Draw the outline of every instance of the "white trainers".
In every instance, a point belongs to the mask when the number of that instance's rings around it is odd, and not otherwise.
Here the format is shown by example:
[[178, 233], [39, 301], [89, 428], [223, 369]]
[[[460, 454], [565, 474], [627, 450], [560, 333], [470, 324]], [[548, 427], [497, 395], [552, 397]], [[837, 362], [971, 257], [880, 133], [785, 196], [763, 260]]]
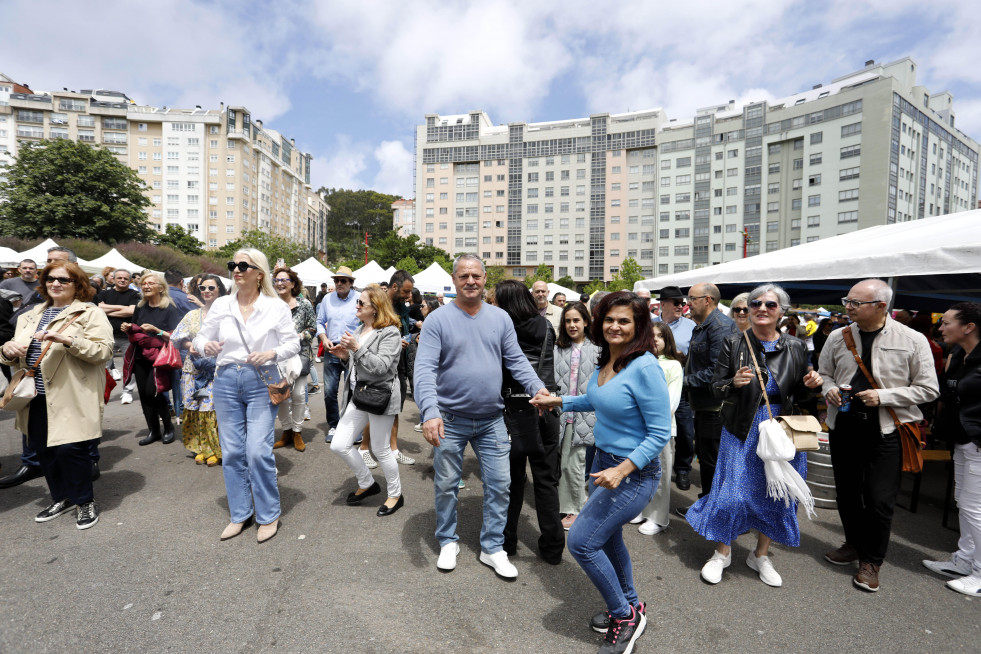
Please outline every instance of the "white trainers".
[[669, 527], [659, 525], [652, 520], [647, 520], [638, 527], [638, 532], [645, 535], [655, 535], [664, 531]]
[[413, 427], [414, 431], [421, 433], [423, 430], [422, 423], [418, 423]]
[[372, 456], [369, 450], [360, 450], [359, 448], [359, 452], [367, 467], [367, 468], [372, 469], [377, 468], [378, 464], [377, 463]]
[[507, 553], [502, 550], [494, 554], [481, 553], [479, 558], [480, 562], [494, 569], [496, 573], [503, 578], [512, 579], [517, 577], [518, 573], [517, 569], [509, 562]]
[[122, 374], [120, 370], [116, 368], [112, 368], [114, 369], [111, 369], [111, 376], [113, 380], [117, 381], [121, 380], [122, 376]]
[[960, 593], [971, 596], [981, 596], [981, 572], [974, 572], [970, 575], [966, 576], [946, 582], [947, 587]]
[[397, 463], [404, 465], [414, 465], [416, 461], [412, 458], [405, 455], [399, 450], [395, 452], [395, 456]]
[[458, 543], [454, 542], [442, 546], [436, 565], [439, 570], [448, 571], [455, 569], [458, 555], [460, 550]]
[[782, 578], [775, 570], [768, 556], [763, 556], [757, 557], [754, 551], [750, 551], [747, 557], [746, 562], [747, 566], [758, 573], [761, 581], [766, 584], [772, 587], [782, 587]]
[[312, 420], [309, 407], [307, 407], [304, 412], [304, 421], [308, 421]]
[[928, 569], [938, 574], [953, 578], [957, 578], [970, 575], [972, 572], [972, 565], [968, 562], [961, 560], [955, 553], [948, 561], [939, 561], [923, 560], [922, 563]]
[[639, 514], [629, 521], [629, 524], [639, 524], [645, 521], [645, 518], [641, 515], [643, 514]]
[[127, 392], [123, 392], [120, 398], [120, 402], [124, 405], [133, 403], [133, 397], [131, 393]]
[[702, 579], [711, 584], [718, 584], [721, 580], [723, 570], [731, 565], [731, 552], [725, 556], [716, 551], [710, 559], [704, 565], [700, 573]]

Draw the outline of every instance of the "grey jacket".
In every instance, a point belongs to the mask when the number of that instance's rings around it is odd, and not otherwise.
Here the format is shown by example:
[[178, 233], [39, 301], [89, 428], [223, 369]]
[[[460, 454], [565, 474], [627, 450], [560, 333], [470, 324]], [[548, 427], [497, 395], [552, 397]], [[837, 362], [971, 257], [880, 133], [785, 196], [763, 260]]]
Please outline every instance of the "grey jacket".
[[[341, 402], [342, 412], [346, 409], [351, 393], [350, 383], [353, 366], [357, 367], [356, 378], [358, 382], [381, 382], [390, 384], [392, 388], [391, 398], [384, 415], [395, 415], [400, 412], [401, 400], [400, 387], [398, 381], [397, 368], [401, 350], [401, 333], [397, 326], [390, 326], [376, 331], [367, 345], [361, 347], [355, 352], [349, 352], [346, 371], [341, 388]], [[354, 333], [356, 338], [361, 332], [363, 326]]]
[[[598, 347], [587, 338], [582, 344], [577, 382], [577, 393], [585, 396], [589, 380], [594, 372], [600, 351]], [[556, 346], [554, 350], [554, 370], [555, 380], [559, 390], [559, 395], [568, 395], [570, 390], [572, 348], [560, 348]], [[595, 412], [572, 412], [573, 418], [573, 436], [572, 447], [594, 445], [593, 429], [596, 421]], [[564, 437], [566, 421], [569, 416], [570, 412], [565, 412], [560, 415], [560, 437]]]

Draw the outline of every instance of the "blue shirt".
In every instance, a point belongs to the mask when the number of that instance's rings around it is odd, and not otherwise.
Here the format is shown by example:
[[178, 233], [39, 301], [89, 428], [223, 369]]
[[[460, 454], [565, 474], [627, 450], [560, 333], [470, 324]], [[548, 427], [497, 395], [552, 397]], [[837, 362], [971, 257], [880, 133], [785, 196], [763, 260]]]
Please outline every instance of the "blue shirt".
[[500, 393], [503, 379], [502, 362], [528, 394], [534, 395], [544, 386], [520, 348], [510, 316], [501, 309], [485, 303], [473, 317], [452, 301], [441, 310], [432, 312], [424, 321], [415, 361], [413, 392], [423, 422], [440, 416], [440, 410], [475, 420], [499, 416], [505, 407]]
[[187, 294], [182, 290], [172, 286], [168, 288], [170, 298], [180, 311], [181, 315], [182, 316], [191, 311], [200, 308], [188, 301]]
[[[693, 333], [696, 323], [690, 319], [683, 316], [668, 324], [671, 329], [677, 348], [683, 355], [687, 356], [691, 337]], [[662, 321], [659, 316], [655, 322]]]
[[671, 434], [671, 410], [669, 392], [662, 367], [652, 354], [646, 353], [635, 359], [602, 386], [598, 385], [599, 367], [594, 371], [588, 383], [586, 395], [563, 396], [562, 411], [595, 411], [596, 421], [593, 432], [596, 447], [606, 452], [628, 458], [639, 468], [644, 468], [657, 456], [668, 442]]
[[336, 292], [329, 294], [323, 298], [317, 309], [317, 335], [325, 334], [330, 342], [336, 344], [346, 331], [354, 333], [360, 322], [356, 315], [357, 308], [356, 302], [360, 294], [351, 289], [345, 299], [341, 299]]

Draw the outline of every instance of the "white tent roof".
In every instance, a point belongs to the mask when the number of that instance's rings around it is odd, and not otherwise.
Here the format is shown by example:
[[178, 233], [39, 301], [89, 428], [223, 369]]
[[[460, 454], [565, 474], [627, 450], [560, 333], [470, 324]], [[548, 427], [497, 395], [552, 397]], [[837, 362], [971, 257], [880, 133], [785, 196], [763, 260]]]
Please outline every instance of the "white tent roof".
[[948, 305], [959, 300], [978, 298], [981, 290], [981, 209], [894, 224], [878, 226], [765, 254], [689, 271], [640, 281], [634, 287], [656, 290], [673, 284], [684, 289], [701, 282], [744, 287], [766, 282], [776, 282], [786, 285], [794, 301], [805, 301], [804, 296], [816, 302], [834, 302], [858, 280], [873, 277], [896, 278], [897, 295], [904, 299], [896, 305], [917, 308]]
[[549, 299], [550, 302], [556, 293], [562, 293], [566, 295], [566, 301], [569, 302], [578, 301], [580, 293], [576, 291], [559, 285], [554, 283], [548, 283]]
[[353, 272], [355, 279], [354, 286], [360, 289], [372, 283], [380, 283], [384, 281], [388, 281], [391, 277], [386, 272], [375, 260], [371, 260], [367, 265]]
[[10, 248], [4, 247], [0, 247], [0, 264], [4, 267], [16, 267], [24, 257], [21, 257], [18, 252]]
[[90, 261], [79, 261], [80, 265], [85, 272], [90, 274], [101, 273], [104, 267], [122, 268], [128, 270], [132, 273], [142, 271], [143, 267], [128, 260], [114, 247], [110, 251], [98, 258]]
[[390, 278], [392, 274], [393, 274], [398, 270], [393, 266], [388, 267], [390, 268], [385, 269], [385, 272], [389, 277]]
[[31, 259], [39, 264], [39, 268], [43, 268], [47, 260], [47, 250], [58, 245], [54, 240], [49, 238], [40, 244], [18, 254], [18, 263], [25, 259]]
[[327, 283], [329, 287], [334, 285], [332, 279], [334, 273], [327, 268], [314, 257], [311, 257], [306, 260], [292, 267], [292, 269], [300, 278], [304, 286], [308, 286], [319, 287], [321, 283]]
[[414, 280], [414, 287], [422, 293], [434, 294], [439, 293], [454, 293], [455, 291], [452, 280], [452, 276], [443, 269], [437, 262], [433, 262], [427, 269], [413, 276]]

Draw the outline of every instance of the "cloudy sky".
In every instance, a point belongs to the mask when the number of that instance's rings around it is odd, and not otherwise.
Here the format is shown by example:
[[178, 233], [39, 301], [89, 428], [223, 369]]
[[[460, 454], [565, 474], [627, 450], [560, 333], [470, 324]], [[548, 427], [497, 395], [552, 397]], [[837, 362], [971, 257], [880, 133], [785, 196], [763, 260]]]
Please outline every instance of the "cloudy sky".
[[890, 61], [909, 55], [919, 64], [918, 82], [934, 92], [947, 89], [954, 93], [958, 126], [978, 141], [981, 137], [981, 29], [976, 0], [828, 0], [820, 3], [785, 0], [692, 1], [627, 0], [611, 3], [582, 0], [413, 0], [406, 2], [288, 0], [266, 3], [243, 0], [101, 0], [97, 3], [38, 0], [2, 0], [0, 16], [8, 27], [0, 40], [0, 71], [36, 90], [104, 88], [123, 91], [142, 105], [217, 108], [220, 101], [247, 106], [255, 118], [295, 139], [298, 147], [314, 154], [314, 186], [365, 188], [411, 197], [414, 126], [428, 113], [451, 114], [483, 109], [495, 123], [542, 121], [662, 107], [670, 118], [689, 119], [697, 108], [722, 102], [780, 98], [861, 68], [865, 60]]

